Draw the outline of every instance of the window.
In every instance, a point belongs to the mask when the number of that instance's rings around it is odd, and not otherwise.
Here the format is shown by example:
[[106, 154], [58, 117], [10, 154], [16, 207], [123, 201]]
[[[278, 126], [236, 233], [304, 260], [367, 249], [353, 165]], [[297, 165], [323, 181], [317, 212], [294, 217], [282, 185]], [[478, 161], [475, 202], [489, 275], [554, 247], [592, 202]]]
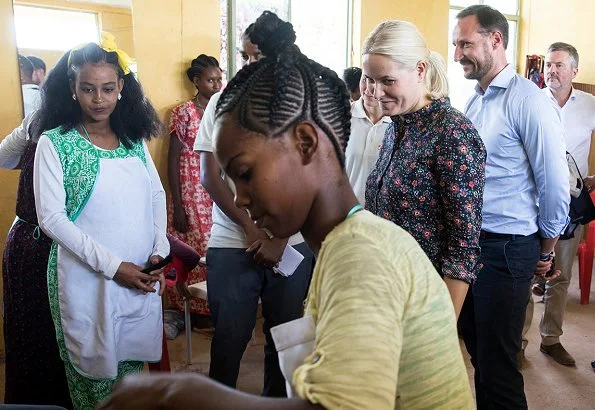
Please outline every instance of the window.
[[99, 41], [99, 31], [96, 13], [72, 11], [38, 7], [15, 5], [14, 10], [16, 38], [18, 48], [53, 50], [61, 50], [65, 51], [82, 43]]
[[519, 0], [451, 0], [449, 14], [449, 31], [448, 36], [449, 40], [448, 59], [448, 74], [451, 104], [456, 108], [462, 111], [467, 100], [473, 95], [476, 82], [475, 80], [468, 80], [464, 78], [462, 68], [459, 63], [454, 62], [454, 54], [455, 48], [452, 44], [452, 33], [457, 21], [456, 16], [461, 10], [468, 6], [475, 4], [483, 4], [488, 5], [500, 11], [507, 18], [509, 25], [509, 39], [506, 52], [507, 60], [517, 70], [518, 33], [519, 13]]
[[[241, 45], [241, 35], [247, 26], [255, 21], [263, 11], [268, 10], [274, 12], [281, 18], [292, 22], [297, 36], [296, 43], [306, 56], [334, 70], [339, 74], [349, 65], [349, 52], [351, 33], [350, 22], [351, 5], [352, 1], [337, 0], [221, 0], [221, 66], [227, 68], [231, 78], [243, 65], [238, 52]], [[311, 11], [317, 9], [317, 14]]]

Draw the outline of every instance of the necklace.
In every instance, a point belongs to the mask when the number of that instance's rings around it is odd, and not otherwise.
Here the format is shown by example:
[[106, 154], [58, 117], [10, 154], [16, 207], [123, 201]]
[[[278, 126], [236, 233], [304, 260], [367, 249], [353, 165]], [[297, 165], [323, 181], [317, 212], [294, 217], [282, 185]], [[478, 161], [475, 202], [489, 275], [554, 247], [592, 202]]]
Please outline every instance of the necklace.
[[86, 128], [82, 122], [81, 121], [81, 126], [84, 132], [86, 138], [91, 144], [94, 148], [94, 145]]
[[[95, 152], [97, 152], [97, 148], [94, 143], [93, 143], [89, 134], [86, 128], [82, 122], [80, 123], [81, 127], [84, 133], [84, 136], [89, 142], [92, 146], [94, 148]], [[101, 148], [100, 146], [100, 149], [104, 149], [105, 148]], [[118, 147], [119, 145], [119, 140], [118, 142]], [[109, 150], [107, 149], [105, 149], [105, 150]]]
[[205, 109], [202, 105], [198, 99], [198, 98], [200, 94], [196, 93], [198, 94], [193, 98], [193, 101], [195, 105], [198, 109], [203, 111], [203, 113]]
[[360, 204], [356, 204], [356, 205], [352, 207], [350, 211], [348, 213], [345, 219], [346, 220], [353, 216], [356, 213], [362, 210], [363, 210], [363, 206]]

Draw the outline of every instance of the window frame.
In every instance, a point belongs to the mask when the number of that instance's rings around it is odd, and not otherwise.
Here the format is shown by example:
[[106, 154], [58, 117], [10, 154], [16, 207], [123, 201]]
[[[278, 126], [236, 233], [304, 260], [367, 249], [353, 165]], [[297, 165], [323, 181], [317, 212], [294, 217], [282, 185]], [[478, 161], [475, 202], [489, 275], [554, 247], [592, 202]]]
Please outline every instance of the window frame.
[[[228, 80], [236, 74], [239, 69], [236, 64], [236, 55], [235, 44], [237, 44], [236, 15], [237, 4], [238, 0], [221, 0], [226, 2], [227, 19], [226, 20], [227, 28], [226, 32], [227, 36], [227, 48], [226, 52], [227, 60], [227, 65], [226, 69], [228, 74]], [[347, 38], [345, 50], [345, 68], [350, 67], [353, 63], [353, 34], [354, 30], [353, 26], [354, 0], [347, 0]], [[293, 1], [299, 2], [299, 0], [286, 0], [288, 9], [288, 21], [292, 22], [291, 10]], [[341, 73], [336, 74], [341, 75]]]
[[[512, 63], [516, 70], [518, 67], [518, 60], [519, 42], [520, 44], [519, 37], [520, 11], [521, 3], [520, 5], [520, 0], [516, 0], [517, 6], [517, 14], [508, 14], [502, 13], [507, 20], [515, 22], [515, 26], [514, 39], [515, 39], [514, 46], [514, 50], [513, 59]], [[467, 7], [452, 5], [450, 0], [449, 2], [449, 11], [453, 10], [460, 11], [464, 10]], [[477, 4], [485, 5], [485, 0], [477, 0]], [[511, 38], [511, 34], [509, 31], [509, 39]], [[449, 38], [452, 33], [448, 33]]]
[[[24, 3], [18, 1], [14, 1], [13, 8], [13, 15], [16, 7], [23, 8], [27, 8], [39, 10], [45, 10], [55, 12], [60, 12], [93, 15], [95, 23], [95, 28], [97, 32], [97, 41], [101, 40], [101, 33], [102, 29], [100, 12], [96, 11], [78, 8], [74, 2], [72, 7], [47, 5], [42, 4]], [[70, 47], [65, 49], [59, 48], [45, 48], [22, 46], [18, 44], [18, 38], [15, 38], [17, 43], [17, 48], [34, 49], [38, 49], [52, 51], [67, 51]], [[16, 31], [16, 18], [15, 20], [15, 33]]]

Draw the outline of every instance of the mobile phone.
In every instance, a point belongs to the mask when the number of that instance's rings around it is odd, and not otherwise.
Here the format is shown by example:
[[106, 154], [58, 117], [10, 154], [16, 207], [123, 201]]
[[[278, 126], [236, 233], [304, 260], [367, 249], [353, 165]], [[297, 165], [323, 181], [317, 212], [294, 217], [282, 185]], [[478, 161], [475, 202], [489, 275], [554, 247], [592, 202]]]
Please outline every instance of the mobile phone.
[[170, 263], [172, 259], [172, 255], [170, 254], [156, 264], [150, 265], [140, 271], [143, 273], [149, 274], [152, 271], [163, 268], [164, 267], [169, 263]]

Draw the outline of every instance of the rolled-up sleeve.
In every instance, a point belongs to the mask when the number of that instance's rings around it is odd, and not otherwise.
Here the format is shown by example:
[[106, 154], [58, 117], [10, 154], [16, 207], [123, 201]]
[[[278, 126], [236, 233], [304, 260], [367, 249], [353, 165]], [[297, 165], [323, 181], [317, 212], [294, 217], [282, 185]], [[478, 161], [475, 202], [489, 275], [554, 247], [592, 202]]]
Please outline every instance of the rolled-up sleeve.
[[553, 105], [542, 93], [536, 93], [524, 98], [519, 107], [519, 132], [525, 148], [526, 154], [532, 169], [537, 191], [538, 203], [538, 225], [540, 235], [545, 238], [555, 238], [563, 231], [568, 222], [568, 215], [570, 198], [568, 180], [568, 167], [565, 155], [566, 151], [564, 133], [560, 118]]
[[0, 168], [15, 169], [20, 164], [21, 157], [25, 150], [27, 144], [28, 134], [28, 129], [31, 123], [34, 113], [31, 113], [25, 117], [20, 126], [16, 128], [0, 142]]
[[485, 182], [486, 149], [478, 133], [470, 122], [464, 121], [457, 127], [453, 127], [452, 131], [446, 135], [442, 143], [436, 166], [439, 189], [447, 240], [443, 241], [441, 252], [441, 273], [446, 277], [471, 283], [475, 280], [479, 267], [480, 249], [479, 242], [482, 220], [483, 193]]

